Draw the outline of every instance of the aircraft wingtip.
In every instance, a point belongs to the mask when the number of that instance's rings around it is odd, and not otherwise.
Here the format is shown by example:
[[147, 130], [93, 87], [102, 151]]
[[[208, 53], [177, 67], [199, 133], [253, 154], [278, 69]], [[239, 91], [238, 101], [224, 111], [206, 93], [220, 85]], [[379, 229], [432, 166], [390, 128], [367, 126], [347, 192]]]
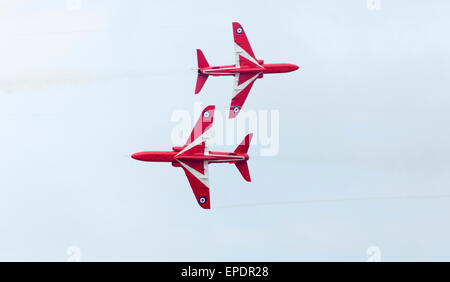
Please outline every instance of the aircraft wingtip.
[[210, 105], [206, 107], [205, 107], [204, 111], [209, 110], [215, 110], [215, 105]]

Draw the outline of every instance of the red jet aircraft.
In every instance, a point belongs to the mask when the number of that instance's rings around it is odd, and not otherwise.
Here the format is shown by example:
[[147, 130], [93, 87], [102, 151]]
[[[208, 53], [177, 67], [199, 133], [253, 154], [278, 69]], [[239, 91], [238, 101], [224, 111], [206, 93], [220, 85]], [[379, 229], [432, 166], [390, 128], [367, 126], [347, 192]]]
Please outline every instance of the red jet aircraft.
[[171, 162], [174, 167], [182, 167], [187, 177], [197, 201], [202, 208], [206, 209], [210, 209], [210, 194], [209, 183], [208, 164], [213, 163], [226, 163], [235, 164], [243, 177], [246, 181], [251, 182], [250, 174], [247, 164], [249, 157], [247, 153], [253, 135], [249, 133], [233, 153], [225, 152], [211, 152], [206, 145], [209, 138], [208, 130], [212, 127], [213, 121], [215, 106], [209, 106], [204, 109], [189, 138], [183, 147], [173, 147], [173, 151], [155, 152], [144, 152], [133, 154], [132, 158], [140, 161], [151, 162]]
[[297, 65], [289, 64], [264, 64], [264, 61], [256, 59], [242, 26], [238, 22], [233, 22], [233, 31], [235, 46], [235, 65], [217, 66], [210, 67], [206, 59], [201, 50], [197, 49], [198, 69], [198, 78], [197, 80], [195, 94], [199, 93], [204, 85], [209, 75], [216, 76], [235, 76], [235, 81], [232, 101], [230, 107], [229, 118], [235, 118], [240, 111], [256, 79], [262, 78], [264, 74], [277, 73], [283, 73], [295, 71], [299, 68]]

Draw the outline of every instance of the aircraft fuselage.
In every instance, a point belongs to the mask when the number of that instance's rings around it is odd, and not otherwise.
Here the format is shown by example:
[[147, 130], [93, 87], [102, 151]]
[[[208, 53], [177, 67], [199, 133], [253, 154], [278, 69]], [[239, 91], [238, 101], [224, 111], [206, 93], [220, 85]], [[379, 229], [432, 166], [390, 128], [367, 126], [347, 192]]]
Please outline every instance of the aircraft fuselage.
[[178, 160], [185, 161], [207, 161], [210, 163], [233, 163], [241, 161], [247, 161], [249, 158], [248, 154], [235, 153], [225, 152], [210, 152], [207, 154], [197, 153], [199, 154], [188, 154], [190, 155], [183, 154], [179, 155], [178, 149], [173, 151], [152, 151], [136, 153], [132, 155], [132, 159], [133, 158], [140, 161], [151, 162], [170, 162], [174, 163]]
[[238, 67], [235, 65], [230, 65], [207, 67], [201, 68], [198, 70], [200, 74], [206, 75], [219, 76], [233, 76], [237, 74], [244, 73], [258, 73], [262, 72], [263, 74], [280, 73], [285, 73], [294, 71], [300, 68], [296, 65], [292, 64], [286, 64], [262, 64], [262, 69], [258, 67]]

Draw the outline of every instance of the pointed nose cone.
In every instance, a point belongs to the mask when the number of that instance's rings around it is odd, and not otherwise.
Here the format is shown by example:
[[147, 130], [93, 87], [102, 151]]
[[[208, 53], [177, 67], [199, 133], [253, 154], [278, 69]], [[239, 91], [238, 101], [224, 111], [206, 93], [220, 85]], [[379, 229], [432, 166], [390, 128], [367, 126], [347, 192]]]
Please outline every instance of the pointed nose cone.
[[134, 153], [136, 154], [132, 154], [131, 157], [136, 160], [142, 161], [143, 160], [142, 157], [142, 153]]
[[289, 71], [295, 71], [299, 69], [299, 66], [292, 64], [290, 68], [292, 69]]

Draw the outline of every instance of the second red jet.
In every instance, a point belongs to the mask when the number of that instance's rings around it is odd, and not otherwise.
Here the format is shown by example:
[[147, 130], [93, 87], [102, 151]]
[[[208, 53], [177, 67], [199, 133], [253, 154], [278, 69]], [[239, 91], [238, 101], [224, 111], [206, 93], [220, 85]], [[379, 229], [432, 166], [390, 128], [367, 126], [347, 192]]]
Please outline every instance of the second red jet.
[[209, 131], [213, 123], [215, 106], [208, 106], [203, 111], [186, 143], [183, 147], [174, 147], [172, 151], [152, 151], [136, 153], [132, 155], [134, 159], [147, 162], [170, 162], [175, 167], [179, 167], [183, 168], [198, 203], [203, 209], [210, 209], [210, 196], [209, 181], [208, 164], [213, 163], [229, 163], [235, 165], [245, 180], [249, 182], [251, 181], [250, 175], [247, 163], [249, 159], [247, 152], [253, 135], [249, 133], [234, 152], [210, 152], [206, 142], [210, 139]]
[[256, 59], [243, 28], [241, 24], [233, 22], [233, 31], [235, 46], [235, 55], [236, 61], [235, 65], [216, 66], [210, 67], [201, 50], [197, 49], [198, 69], [198, 77], [195, 91], [195, 95], [199, 93], [204, 85], [209, 75], [216, 76], [235, 76], [235, 81], [232, 100], [229, 114], [229, 118], [235, 118], [239, 113], [256, 79], [262, 78], [264, 74], [292, 72], [300, 68], [296, 65], [292, 64], [265, 64], [263, 60]]

